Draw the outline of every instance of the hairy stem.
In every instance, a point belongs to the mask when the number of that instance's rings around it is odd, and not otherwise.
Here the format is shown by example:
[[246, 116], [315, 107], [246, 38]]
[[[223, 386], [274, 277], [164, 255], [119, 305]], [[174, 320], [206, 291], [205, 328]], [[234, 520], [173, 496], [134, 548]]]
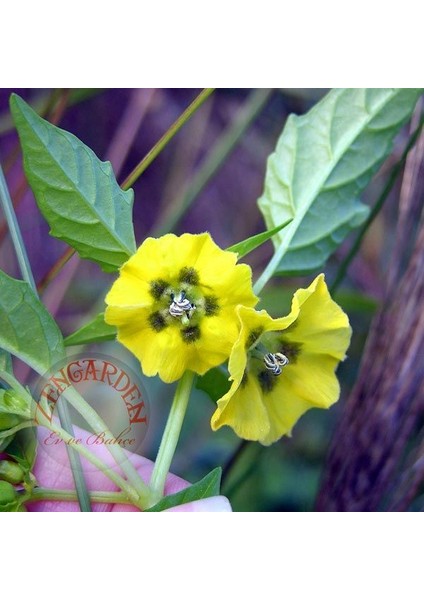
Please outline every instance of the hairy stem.
[[179, 438], [189, 399], [193, 381], [194, 373], [187, 370], [178, 383], [173, 402], [158, 453], [150, 483], [152, 498], [156, 503], [163, 495], [166, 480], [176, 448]]
[[[51, 500], [52, 501], [77, 501], [77, 494], [72, 490], [61, 490], [39, 487], [38, 487], [33, 490], [29, 499], [31, 501]], [[126, 494], [122, 492], [90, 491], [89, 494], [91, 502], [100, 503], [123, 504], [133, 504]]]

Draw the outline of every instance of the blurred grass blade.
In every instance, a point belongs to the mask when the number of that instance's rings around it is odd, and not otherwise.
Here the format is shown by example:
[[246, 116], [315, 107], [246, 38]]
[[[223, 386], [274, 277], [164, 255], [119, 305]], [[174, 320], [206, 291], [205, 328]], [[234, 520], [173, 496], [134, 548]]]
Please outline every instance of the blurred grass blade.
[[116, 337], [116, 327], [107, 324], [104, 320], [104, 313], [99, 313], [94, 319], [64, 339], [65, 346], [70, 346], [83, 345], [93, 343], [99, 343], [114, 340]]
[[160, 153], [181, 128], [210, 96], [214, 92], [214, 88], [207, 88], [203, 90], [171, 126], [154, 146], [129, 175], [122, 184], [122, 189], [127, 190], [141, 175]]
[[[193, 177], [186, 190], [181, 197], [177, 198], [155, 226], [153, 235], [158, 236], [172, 231], [200, 193], [225, 161], [249, 127], [264, 107], [273, 92], [273, 89], [258, 89], [252, 91], [237, 115], [234, 121], [222, 135], [211, 149], [209, 153]], [[285, 220], [280, 218], [279, 222]]]
[[19, 267], [23, 277], [31, 286], [34, 291], [36, 288], [35, 283], [22, 237], [17, 221], [12, 202], [3, 172], [3, 171], [0, 165], [0, 198], [2, 206], [6, 219], [18, 261]]
[[289, 218], [294, 220], [284, 231], [274, 237], [275, 255], [271, 266], [258, 283], [259, 290], [274, 273], [294, 275], [307, 273], [321, 268], [348, 233], [363, 223], [370, 210], [358, 200], [360, 195], [384, 160], [391, 152], [393, 139], [410, 115], [422, 90], [393, 88], [369, 89], [342, 89], [333, 89], [306, 114], [298, 117], [291, 114], [274, 151], [268, 161], [263, 194], [258, 203], [269, 229]]
[[[99, 88], [83, 88], [79, 89], [70, 89], [69, 97], [66, 103], [69, 107], [80, 103], [102, 92], [103, 90]], [[49, 102], [50, 97], [58, 90], [53, 90], [49, 92], [42, 92], [33, 100], [30, 103], [33, 110], [38, 113], [42, 113], [46, 105], [46, 101]], [[14, 129], [14, 124], [9, 111], [0, 114], [0, 135], [8, 133]]]
[[288, 219], [287, 221], [280, 225], [272, 229], [258, 234], [233, 245], [227, 248], [226, 250], [238, 253], [239, 259], [245, 256], [264, 243], [270, 239], [277, 233], [291, 223], [292, 219]]

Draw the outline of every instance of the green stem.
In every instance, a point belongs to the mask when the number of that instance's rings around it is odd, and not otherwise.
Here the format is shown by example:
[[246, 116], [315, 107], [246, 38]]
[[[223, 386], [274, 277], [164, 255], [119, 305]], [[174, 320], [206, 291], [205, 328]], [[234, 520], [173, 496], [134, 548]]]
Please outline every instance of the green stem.
[[418, 138], [424, 124], [424, 119], [422, 119], [411, 137], [400, 159], [392, 169], [389, 177], [379, 197], [372, 208], [368, 217], [359, 232], [350, 250], [342, 262], [338, 270], [335, 280], [329, 290], [333, 295], [343, 280], [352, 261], [356, 255], [369, 228], [380, 211], [389, 195], [401, 171], [405, 164], [408, 155]]
[[277, 249], [271, 259], [258, 279], [254, 285], [253, 290], [256, 295], [259, 295], [266, 284], [271, 278], [288, 248], [288, 244], [281, 244]]
[[125, 190], [129, 189], [175, 135], [212, 93], [215, 88], [207, 88], [202, 91], [165, 133], [135, 168], [125, 180], [121, 187]]
[[172, 205], [154, 228], [153, 236], [158, 236], [173, 230], [193, 202], [220, 167], [235, 147], [253, 121], [263, 108], [274, 90], [270, 89], [257, 89], [250, 94], [231, 125], [214, 146], [194, 176], [187, 189], [180, 198], [176, 198]]
[[[108, 438], [114, 438], [106, 424], [98, 414], [85, 400], [76, 389], [71, 387], [66, 390], [63, 394], [68, 402], [81, 414], [87, 423], [93, 430], [96, 434], [103, 433]], [[129, 482], [138, 493], [142, 502], [146, 502], [150, 494], [149, 488], [144, 482], [125, 452], [119, 444], [106, 444], [109, 451], [126, 476]]]
[[137, 491], [123, 478], [94, 454], [87, 449], [83, 444], [76, 444], [72, 441], [76, 439], [66, 431], [48, 420], [40, 410], [37, 414], [37, 422], [51, 431], [69, 447], [72, 446], [73, 450], [77, 452], [83, 456], [121, 489], [134, 505], [142, 507], [146, 499], [140, 499]]
[[170, 412], [160, 446], [151, 478], [150, 485], [153, 500], [155, 504], [163, 495], [167, 475], [168, 475], [180, 434], [189, 399], [193, 381], [194, 373], [187, 370], [178, 383]]
[[[61, 490], [39, 487], [38, 487], [33, 490], [29, 499], [27, 500], [34, 501], [48, 500], [57, 501], [76, 501], [77, 499], [76, 493], [72, 490]], [[133, 504], [123, 492], [91, 491], [89, 494], [91, 502], [100, 503], [123, 504]]]
[[29, 283], [33, 290], [36, 290], [35, 282], [33, 277], [25, 247], [17, 221], [12, 202], [3, 172], [3, 171], [0, 165], [0, 199], [9, 229], [18, 262], [23, 279]]

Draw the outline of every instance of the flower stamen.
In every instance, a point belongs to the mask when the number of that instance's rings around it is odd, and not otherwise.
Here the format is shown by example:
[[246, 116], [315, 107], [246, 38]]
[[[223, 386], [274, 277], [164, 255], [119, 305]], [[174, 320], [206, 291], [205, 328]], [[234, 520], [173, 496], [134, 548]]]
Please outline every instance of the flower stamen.
[[172, 301], [169, 307], [169, 314], [174, 317], [180, 318], [185, 325], [191, 317], [196, 307], [190, 300], [186, 298], [184, 290], [177, 296], [171, 293], [171, 299]]
[[274, 376], [278, 376], [281, 375], [283, 367], [289, 364], [289, 359], [283, 354], [279, 352], [275, 353], [268, 353], [264, 355], [263, 360], [265, 365], [267, 369], [271, 371]]

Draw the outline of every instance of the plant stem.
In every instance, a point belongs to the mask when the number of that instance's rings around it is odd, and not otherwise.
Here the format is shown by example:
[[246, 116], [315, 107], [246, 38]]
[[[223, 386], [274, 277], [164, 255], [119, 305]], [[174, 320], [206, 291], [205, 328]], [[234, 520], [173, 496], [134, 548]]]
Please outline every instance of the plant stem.
[[[35, 487], [28, 501], [39, 501], [43, 500], [62, 501], [76, 501], [77, 499], [76, 493], [72, 490], [61, 490], [39, 487]], [[131, 500], [129, 500], [126, 494], [122, 492], [90, 491], [89, 494], [91, 502], [100, 503], [125, 504], [133, 504]]]
[[20, 269], [23, 279], [29, 283], [34, 291], [36, 288], [35, 283], [24, 244], [13, 207], [5, 178], [1, 166], [0, 167], [0, 197], [2, 206], [7, 222]]
[[225, 482], [226, 483], [235, 463], [239, 460], [240, 456], [243, 454], [244, 450], [248, 447], [249, 443], [247, 440], [242, 440], [233, 451], [227, 461], [223, 467], [221, 479], [221, 487], [224, 487]]
[[267, 102], [273, 91], [272, 89], [257, 89], [250, 94], [226, 132], [218, 140], [194, 176], [187, 189], [180, 198], [176, 199], [168, 210], [155, 227], [152, 236], [158, 236], [173, 230], [193, 202], [227, 158], [248, 128]]
[[[22, 237], [5, 178], [0, 165], [0, 198], [5, 215], [23, 279], [29, 284], [36, 296], [38, 296], [37, 290], [24, 243]], [[80, 506], [81, 512], [90, 512], [90, 502], [86, 485], [79, 457], [75, 452], [73, 448], [67, 448], [68, 455]], [[58, 411], [60, 421], [65, 430], [73, 435], [73, 426], [66, 405], [61, 405]]]
[[[105, 422], [98, 414], [85, 400], [78, 392], [75, 388], [69, 387], [63, 394], [67, 400], [83, 417], [96, 434], [103, 433], [108, 438], [114, 438]], [[142, 501], [146, 501], [151, 491], [141, 478], [138, 472], [133, 465], [125, 452], [119, 444], [106, 444], [109, 451], [126, 476], [129, 482], [138, 493]]]
[[159, 154], [185, 123], [189, 120], [192, 115], [205, 101], [213, 92], [214, 88], [205, 88], [171, 126], [129, 175], [122, 184], [122, 189], [126, 190], [130, 188], [134, 183]]
[[76, 252], [73, 248], [69, 247], [64, 252], [61, 257], [57, 260], [48, 272], [40, 281], [37, 287], [40, 294], [44, 292], [45, 289], [49, 284], [59, 273]]
[[389, 195], [401, 171], [405, 164], [408, 154], [416, 142], [424, 124], [424, 119], [421, 119], [420, 123], [410, 138], [408, 143], [404, 150], [400, 159], [394, 166], [391, 171], [390, 175], [379, 197], [372, 208], [368, 217], [359, 232], [350, 250], [342, 262], [338, 270], [335, 280], [329, 290], [333, 295], [343, 280], [352, 261], [356, 255], [369, 228], [380, 211]]
[[256, 295], [259, 295], [262, 290], [267, 283], [273, 275], [281, 260], [288, 248], [288, 243], [282, 243], [277, 249], [273, 255], [269, 262], [260, 276], [253, 286], [253, 290]]
[[194, 377], [194, 373], [187, 370], [178, 383], [170, 412], [160, 446], [151, 478], [150, 485], [153, 500], [155, 504], [163, 495], [166, 478], [168, 474], [178, 441], [187, 407]]
[[[109, 466], [94, 454], [87, 449], [83, 444], [77, 444], [73, 443], [74, 437], [70, 435], [67, 431], [51, 422], [39, 411], [37, 414], [37, 420], [39, 424], [47, 428], [52, 432], [68, 446], [66, 447], [72, 446], [74, 450], [83, 456], [121, 489], [131, 501], [135, 505], [140, 507], [140, 500], [138, 492], [122, 477], [118, 474]], [[146, 500], [142, 498], [142, 502]]]

